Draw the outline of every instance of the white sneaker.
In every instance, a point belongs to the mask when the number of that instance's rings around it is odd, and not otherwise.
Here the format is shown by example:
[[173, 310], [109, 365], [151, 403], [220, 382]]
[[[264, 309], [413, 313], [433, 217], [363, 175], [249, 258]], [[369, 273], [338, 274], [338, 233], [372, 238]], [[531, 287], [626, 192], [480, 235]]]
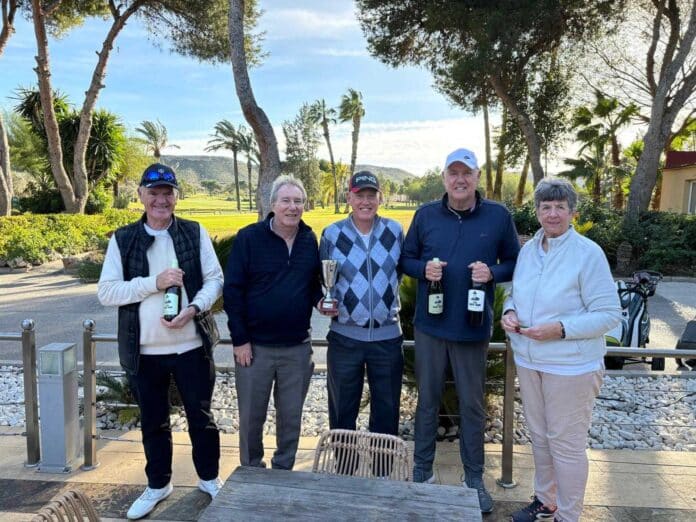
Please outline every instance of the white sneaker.
[[224, 484], [218, 476], [214, 479], [205, 481], [203, 479], [199, 480], [198, 488], [205, 493], [209, 494], [213, 499], [218, 493]]
[[133, 520], [142, 518], [151, 512], [159, 502], [167, 498], [173, 492], [173, 487], [171, 483], [164, 487], [165, 488], [155, 489], [147, 487], [141, 496], [133, 502], [127, 513], [127, 518]]

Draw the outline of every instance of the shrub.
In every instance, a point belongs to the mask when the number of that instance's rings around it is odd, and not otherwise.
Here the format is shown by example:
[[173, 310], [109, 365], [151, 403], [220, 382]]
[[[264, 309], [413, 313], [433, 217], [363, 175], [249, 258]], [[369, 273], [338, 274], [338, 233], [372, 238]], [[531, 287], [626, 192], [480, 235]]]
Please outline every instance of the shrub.
[[104, 248], [110, 232], [117, 228], [133, 221], [135, 217], [133, 213], [121, 210], [109, 210], [102, 214], [90, 216], [86, 215], [54, 214], [33, 215], [29, 214], [0, 218], [0, 259], [8, 261], [19, 258], [29, 263], [38, 264], [62, 255], [69, 255]]
[[100, 184], [92, 189], [89, 193], [85, 209], [85, 213], [90, 215], [102, 213], [107, 209], [112, 207], [113, 200], [113, 196], [110, 191], [105, 188], [102, 184]]

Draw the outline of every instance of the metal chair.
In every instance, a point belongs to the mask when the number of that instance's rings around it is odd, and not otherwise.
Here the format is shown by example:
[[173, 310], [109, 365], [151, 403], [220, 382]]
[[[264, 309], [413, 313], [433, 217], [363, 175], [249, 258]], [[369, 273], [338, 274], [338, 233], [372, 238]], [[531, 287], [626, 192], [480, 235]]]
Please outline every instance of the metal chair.
[[73, 522], [75, 521], [82, 522], [87, 519], [90, 522], [99, 522], [100, 519], [88, 497], [78, 490], [69, 490], [55, 498], [40, 510], [31, 520], [33, 522], [62, 522], [66, 521]]
[[318, 473], [407, 481], [412, 481], [412, 457], [406, 442], [397, 436], [370, 432], [339, 429], [334, 429], [326, 432], [321, 436], [316, 449], [312, 471]]

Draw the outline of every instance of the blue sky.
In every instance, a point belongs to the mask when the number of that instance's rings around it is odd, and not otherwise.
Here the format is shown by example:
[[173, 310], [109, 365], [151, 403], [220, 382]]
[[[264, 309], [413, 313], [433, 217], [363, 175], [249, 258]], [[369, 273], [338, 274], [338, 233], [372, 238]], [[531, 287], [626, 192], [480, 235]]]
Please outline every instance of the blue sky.
[[[365, 39], [355, 17], [353, 2], [348, 0], [259, 0], [264, 13], [258, 28], [266, 33], [263, 48], [270, 54], [262, 66], [251, 71], [251, 80], [258, 103], [268, 114], [275, 128], [282, 157], [284, 153], [281, 123], [295, 116], [302, 103], [324, 98], [329, 106], [337, 106], [341, 96], [349, 87], [363, 92], [366, 115], [363, 122], [357, 162], [405, 169], [419, 176], [429, 168], [441, 166], [447, 153], [461, 145], [471, 148], [483, 158], [483, 125], [481, 115], [474, 116], [454, 107], [433, 88], [430, 74], [423, 69], [412, 67], [393, 69], [369, 56]], [[129, 23], [119, 36], [109, 62], [104, 88], [100, 93], [98, 105], [120, 115], [131, 131], [144, 120], [160, 119], [168, 129], [170, 140], [182, 148], [164, 151], [173, 154], [201, 154], [216, 122], [224, 118], [237, 123], [245, 123], [234, 90], [231, 66], [214, 66], [176, 55], [156, 47], [140, 23], [134, 20]], [[96, 53], [108, 29], [107, 23], [93, 19], [61, 40], [49, 40], [53, 87], [68, 95], [73, 104], [81, 106], [97, 58]], [[26, 20], [18, 20], [17, 29], [0, 60], [0, 107], [9, 110], [16, 102], [11, 99], [17, 86], [35, 86], [35, 41], [32, 27]], [[350, 126], [344, 123], [332, 129], [335, 157], [348, 163], [350, 159]], [[329, 156], [322, 148], [319, 155]]]

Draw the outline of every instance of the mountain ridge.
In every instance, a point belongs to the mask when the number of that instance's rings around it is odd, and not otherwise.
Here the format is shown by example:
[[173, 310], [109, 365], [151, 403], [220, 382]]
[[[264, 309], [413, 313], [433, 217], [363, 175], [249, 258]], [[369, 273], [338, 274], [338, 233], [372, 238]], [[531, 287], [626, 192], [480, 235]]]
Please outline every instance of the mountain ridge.
[[[225, 156], [199, 155], [164, 155], [160, 158], [163, 163], [171, 166], [181, 178], [189, 182], [199, 182], [207, 180], [215, 180], [221, 183], [230, 183], [234, 182], [233, 169], [233, 158]], [[406, 179], [415, 179], [417, 176], [403, 169], [391, 167], [386, 167], [367, 164], [356, 164], [356, 171], [368, 170], [376, 175], [399, 184]], [[246, 181], [248, 177], [246, 158], [240, 155], [238, 162], [239, 175], [240, 181]], [[258, 172], [257, 166], [252, 165], [252, 183], [256, 183]]]

